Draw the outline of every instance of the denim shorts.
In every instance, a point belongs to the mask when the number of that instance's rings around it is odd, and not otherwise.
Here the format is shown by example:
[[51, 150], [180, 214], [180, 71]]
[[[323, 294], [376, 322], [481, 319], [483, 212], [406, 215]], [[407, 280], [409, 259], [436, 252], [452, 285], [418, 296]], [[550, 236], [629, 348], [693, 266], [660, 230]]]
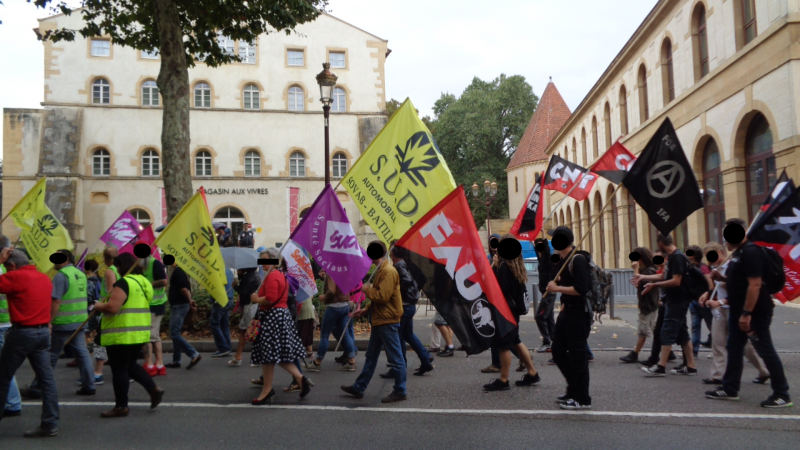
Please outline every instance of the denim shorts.
[[691, 301], [678, 302], [674, 301], [667, 301], [665, 305], [664, 321], [661, 333], [661, 346], [670, 346], [674, 344], [684, 345], [691, 340], [688, 330], [687, 321], [687, 314]]
[[436, 325], [440, 325], [447, 326], [448, 324], [441, 314], [437, 311], [434, 316], [433, 323]]

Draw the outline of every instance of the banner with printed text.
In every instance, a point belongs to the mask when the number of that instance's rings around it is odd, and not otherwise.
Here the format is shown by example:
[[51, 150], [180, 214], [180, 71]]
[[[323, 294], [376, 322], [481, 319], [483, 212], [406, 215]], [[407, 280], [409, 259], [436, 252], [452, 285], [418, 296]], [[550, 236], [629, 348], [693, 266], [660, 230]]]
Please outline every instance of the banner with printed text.
[[33, 225], [30, 230], [26, 229], [22, 230], [20, 237], [31, 260], [35, 263], [38, 270], [44, 273], [49, 273], [53, 268], [53, 264], [50, 260], [50, 256], [57, 251], [63, 249], [71, 251], [74, 249], [74, 245], [69, 234], [67, 229], [57, 220], [50, 209], [42, 202], [35, 212], [33, 219]]

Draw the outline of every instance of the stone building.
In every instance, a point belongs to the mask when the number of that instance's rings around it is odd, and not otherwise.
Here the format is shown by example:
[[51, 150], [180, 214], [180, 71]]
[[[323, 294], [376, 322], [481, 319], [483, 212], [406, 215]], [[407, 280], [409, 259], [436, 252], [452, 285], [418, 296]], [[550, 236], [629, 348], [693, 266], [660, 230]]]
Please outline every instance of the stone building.
[[[735, 217], [751, 220], [783, 170], [796, 180], [800, 174], [797, 164], [800, 154], [800, 64], [796, 37], [800, 32], [800, 2], [789, 0], [660, 0], [546, 148], [547, 157], [556, 154], [587, 167], [618, 139], [637, 155], [666, 117], [670, 118], [703, 191], [705, 205], [673, 232], [678, 247], [721, 240], [725, 219]], [[657, 232], [623, 187], [611, 201], [610, 207], [582, 245], [606, 268], [629, 267], [628, 254], [636, 246], [656, 247]], [[552, 225], [567, 224], [581, 237], [615, 187], [601, 177], [589, 199], [580, 203], [568, 198], [553, 217]], [[548, 209], [564, 195], [548, 190]]]
[[[241, 55], [245, 61], [214, 68], [201, 63], [189, 70], [191, 94], [191, 170], [194, 188], [205, 187], [213, 221], [227, 223], [236, 234], [246, 221], [259, 229], [255, 246], [283, 243], [324, 186], [324, 165], [329, 163], [334, 186], [385, 124], [385, 63], [389, 52], [387, 41], [327, 14], [322, 14], [316, 21], [298, 26], [296, 34], [274, 33], [259, 36], [257, 43], [238, 42], [219, 35], [219, 45], [226, 51]], [[159, 56], [120, 46], [103, 37], [87, 39], [77, 36], [74, 42], [44, 42], [44, 109], [5, 109], [3, 114], [4, 216], [40, 176], [48, 176], [47, 204], [70, 231], [79, 251], [92, 244], [123, 211], [128, 210], [143, 224], [162, 225], [167, 219], [161, 175], [161, 101], [155, 81], [160, 67]], [[315, 76], [327, 61], [338, 78], [330, 120], [331, 161], [324, 161], [323, 113]], [[341, 186], [337, 192], [363, 244], [371, 240], [371, 231], [363, 222], [355, 206]], [[39, 21], [38, 36], [55, 27], [81, 28], [80, 14], [50, 16]], [[15, 240], [19, 231], [10, 220], [3, 223], [3, 233]]]

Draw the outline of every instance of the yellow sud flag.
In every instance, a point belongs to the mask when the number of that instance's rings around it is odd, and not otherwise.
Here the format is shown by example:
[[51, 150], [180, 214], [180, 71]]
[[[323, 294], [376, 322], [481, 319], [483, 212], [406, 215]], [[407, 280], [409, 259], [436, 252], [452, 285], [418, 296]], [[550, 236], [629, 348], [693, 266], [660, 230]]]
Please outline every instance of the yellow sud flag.
[[225, 266], [208, 211], [201, 194], [198, 192], [188, 201], [175, 217], [161, 233], [155, 241], [155, 245], [162, 249], [165, 253], [173, 255], [177, 264], [190, 276], [196, 280], [221, 306], [225, 306], [228, 300], [225, 288], [227, 280], [225, 273]]
[[30, 258], [34, 261], [38, 270], [44, 273], [49, 273], [54, 266], [49, 257], [57, 251], [63, 249], [72, 251], [74, 246], [67, 229], [56, 219], [52, 212], [42, 201], [34, 211], [31, 229], [22, 229], [20, 237]]
[[34, 216], [37, 210], [44, 206], [46, 186], [46, 178], [44, 177], [39, 180], [29, 192], [19, 200], [9, 213], [9, 215], [14, 221], [16, 226], [25, 230], [31, 230], [34, 224]]
[[420, 120], [411, 101], [407, 98], [382, 130], [345, 176], [342, 184], [353, 198], [365, 220], [382, 240], [387, 243], [402, 236], [431, 209], [456, 188], [455, 182], [439, 149], [426, 125]]

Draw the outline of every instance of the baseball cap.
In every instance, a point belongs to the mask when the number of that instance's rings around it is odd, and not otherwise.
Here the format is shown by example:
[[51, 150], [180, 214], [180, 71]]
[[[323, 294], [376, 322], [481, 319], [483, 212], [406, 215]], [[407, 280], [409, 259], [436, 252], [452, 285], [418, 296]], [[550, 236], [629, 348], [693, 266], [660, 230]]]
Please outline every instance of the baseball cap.
[[547, 234], [552, 237], [558, 235], [563, 235], [567, 237], [569, 243], [574, 243], [574, 235], [571, 229], [565, 226], [559, 226], [553, 230], [547, 230]]

